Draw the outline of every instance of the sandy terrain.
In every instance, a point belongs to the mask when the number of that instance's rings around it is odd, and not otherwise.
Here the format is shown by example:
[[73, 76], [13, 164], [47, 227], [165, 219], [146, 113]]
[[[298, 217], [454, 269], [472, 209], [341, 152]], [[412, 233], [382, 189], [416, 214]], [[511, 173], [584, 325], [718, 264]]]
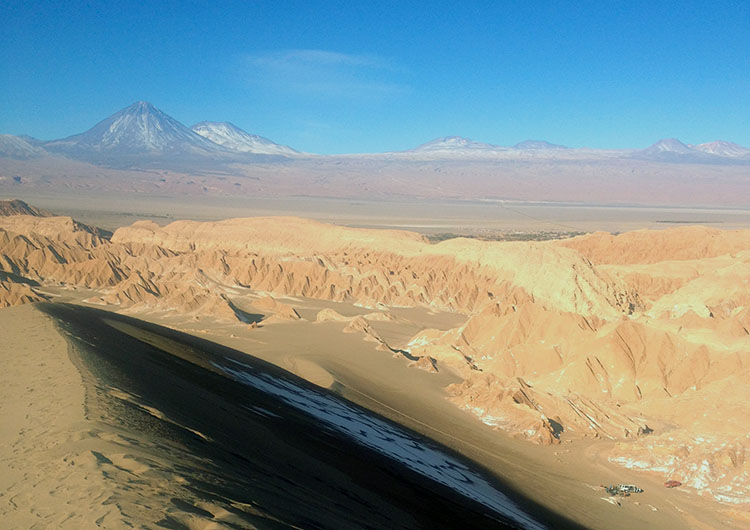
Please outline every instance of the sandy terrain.
[[[742, 528], [741, 524], [730, 522], [738, 515], [718, 516], [716, 503], [676, 490], [665, 490], [658, 477], [650, 477], [613, 465], [606, 460], [607, 449], [601, 448], [602, 442], [574, 443], [548, 447], [532, 445], [509, 437], [456, 408], [447, 406], [445, 387], [461, 379], [446, 370], [435, 374], [407, 368], [412, 364], [408, 359], [392, 356], [356, 335], [344, 333], [346, 322], [287, 322], [250, 330], [214, 322], [200, 327], [173, 317], [155, 320], [258, 356], [320, 384], [331, 386], [346, 397], [414, 429], [455, 449], [488, 467], [524, 494], [590, 528], [718, 528]], [[423, 310], [408, 312], [412, 320], [400, 319], [397, 323], [374, 320], [370, 324], [392, 345], [401, 346], [414, 329], [426, 326], [448, 328], [456, 323], [456, 316], [449, 313], [432, 315]], [[335, 304], [297, 298], [284, 300], [304, 315], [313, 315], [322, 308], [332, 308], [342, 314], [364, 314], [367, 310], [340, 303]], [[623, 500], [621, 506], [611, 505], [599, 485], [617, 482], [635, 483], [646, 489], [646, 494]]]
[[2, 344], [0, 398], [0, 408], [3, 420], [0, 424], [2, 455], [0, 459], [0, 516], [6, 529], [47, 528], [84, 528], [98, 525], [114, 528], [125, 524], [116, 504], [108, 503], [114, 490], [97, 467], [93, 451], [101, 452], [107, 443], [85, 418], [84, 388], [80, 375], [69, 359], [67, 341], [57, 330], [52, 320], [29, 305], [4, 309], [0, 314], [0, 336]]
[[[189, 330], [198, 335], [244, 349], [324, 385], [335, 379], [334, 387], [345, 396], [451, 446], [493, 469], [519, 490], [593, 528], [677, 527], [719, 528], [710, 504], [679, 492], [665, 494], [656, 482], [629, 472], [624, 473], [605, 464], [589, 465], [584, 454], [591, 449], [584, 445], [572, 445], [562, 450], [528, 445], [508, 438], [446, 404], [442, 387], [457, 378], [448, 374], [441, 376], [408, 369], [408, 360], [394, 358], [353, 334], [342, 333], [345, 322], [278, 323], [243, 332], [235, 327], [233, 338], [226, 323], [216, 322], [197, 330], [172, 318], [155, 320]], [[3, 515], [10, 528], [45, 527], [78, 528], [96, 523], [105, 528], [121, 528], [127, 522], [157, 523], [163, 515], [160, 505], [169, 505], [170, 518], [199, 524], [200, 518], [167, 500], [170, 495], [185, 494], [168, 486], [169, 463], [157, 461], [152, 450], [104, 422], [96, 422], [84, 416], [84, 387], [67, 354], [69, 346], [47, 317], [27, 305], [1, 311], [3, 329], [13, 329], [3, 358], [4, 378], [4, 429], [9, 454], [3, 456], [6, 504]], [[617, 507], [604, 502], [598, 483], [616, 480], [637, 481], [648, 492]], [[290, 300], [302, 315], [317, 311], [320, 303]], [[361, 314], [362, 309], [342, 304], [323, 304], [342, 313]], [[434, 324], [450, 325], [455, 317], [424, 315]], [[29, 387], [20, 395], [12, 383], [22, 381]], [[142, 493], [134, 496], [128, 485], [136, 481]], [[197, 504], [218, 514], [220, 508]], [[306, 326], [291, 333], [290, 326]], [[392, 336], [383, 328], [383, 336]]]
[[[592, 528], [741, 528], [747, 499], [747, 434], [735, 419], [747, 415], [748, 315], [747, 281], [750, 246], [749, 232], [686, 227], [665, 231], [588, 235], [559, 242], [484, 242], [459, 238], [432, 245], [417, 233], [351, 229], [292, 218], [237, 219], [211, 223], [181, 221], [164, 226], [148, 221], [119, 229], [112, 238], [70, 218], [24, 216], [0, 218], [0, 260], [6, 305], [40, 300], [69, 301], [124, 313], [186, 331], [267, 360], [429, 436], [486, 465], [524, 494]], [[637, 483], [647, 491], [612, 504], [599, 483]], [[671, 491], [661, 485], [667, 478], [683, 481], [682, 487]]]
[[[154, 460], [148, 442], [136, 432], [119, 429], [110, 422], [109, 413], [93, 406], [92, 392], [107, 392], [102, 388], [96, 389], [80, 365], [74, 366], [70, 352], [72, 345], [52, 319], [29, 305], [4, 309], [0, 314], [0, 409], [3, 420], [0, 424], [0, 516], [6, 529], [59, 529], [150, 527], [167, 520], [188, 525], [192, 528], [207, 528], [214, 516], [199, 517], [191, 505], [170, 502], [173, 497], [192, 499], [180, 485], [185, 482], [167, 462]], [[213, 509], [221, 521], [221, 511], [204, 504], [204, 511]], [[224, 514], [227, 521], [232, 521], [231, 514]]]

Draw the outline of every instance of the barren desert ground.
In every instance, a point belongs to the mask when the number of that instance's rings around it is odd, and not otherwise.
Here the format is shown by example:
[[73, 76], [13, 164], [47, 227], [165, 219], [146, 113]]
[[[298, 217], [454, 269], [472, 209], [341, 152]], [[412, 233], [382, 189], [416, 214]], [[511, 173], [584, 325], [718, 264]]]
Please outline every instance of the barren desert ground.
[[[750, 227], [750, 209], [740, 208], [656, 206], [570, 203], [487, 200], [416, 199], [412, 198], [380, 200], [299, 196], [293, 197], [213, 196], [106, 193], [79, 191], [74, 193], [37, 190], [23, 190], [23, 197], [31, 204], [110, 231], [132, 224], [136, 220], [152, 220], [161, 226], [176, 220], [214, 221], [231, 218], [266, 216], [295, 216], [338, 225], [367, 228], [392, 228], [432, 235], [466, 235], [492, 238], [502, 234], [517, 232], [526, 235], [540, 233], [549, 237], [596, 231], [620, 232], [642, 229], [660, 229], [686, 225], [701, 225], [724, 229], [736, 229]], [[15, 189], [6, 187], [2, 193], [14, 193]]]
[[[224, 356], [264, 360], [322, 389], [464, 457], [511, 499], [510, 523], [533, 527], [642, 528], [744, 528], [748, 523], [748, 437], [741, 420], [748, 412], [747, 376], [750, 322], [747, 283], [750, 247], [747, 213], [739, 210], [611, 209], [532, 205], [447, 204], [440, 208], [440, 224], [432, 203], [338, 202], [337, 215], [324, 214], [330, 203], [282, 201], [211, 203], [146, 199], [128, 212], [124, 202], [39, 196], [31, 201], [34, 206], [75, 217], [53, 216], [17, 203], [0, 218], [0, 306], [2, 345], [2, 489], [0, 513], [10, 528], [151, 525], [197, 528], [303, 525], [310, 513], [292, 508], [294, 495], [309, 496], [310, 474], [344, 485], [326, 444], [317, 445], [322, 463], [297, 467], [291, 496], [278, 501], [276, 475], [267, 475], [267, 490], [211, 489], [207, 478], [223, 460], [216, 444], [236, 426], [220, 425], [206, 407], [178, 407], [148, 382], [157, 368], [191, 359], [193, 349], [230, 348]], [[393, 467], [370, 468], [350, 461], [355, 516], [344, 525], [355, 527], [368, 517], [361, 501], [405, 526], [476, 516], [473, 501], [458, 500], [443, 512], [416, 492], [432, 487]], [[267, 462], [297, 461], [313, 445], [270, 450], [279, 434], [270, 400], [256, 415], [257, 431], [240, 431], [270, 455]], [[546, 241], [489, 241], [472, 238], [431, 241], [417, 231], [497, 238], [498, 234], [554, 232]], [[365, 487], [383, 468], [411, 480], [412, 489], [386, 492]], [[326, 490], [308, 508], [323, 526], [342, 526], [341, 512], [324, 510]], [[646, 491], [626, 497], [609, 496], [601, 484], [636, 484]], [[213, 369], [188, 375], [211, 390]], [[170, 399], [180, 399], [181, 378], [168, 388]], [[570, 231], [612, 230], [562, 239]], [[456, 499], [476, 498], [449, 485]], [[667, 479], [683, 483], [676, 489], [664, 488]], [[536, 522], [524, 522], [525, 513], [538, 514]], [[119, 348], [123, 357], [106, 358]]]

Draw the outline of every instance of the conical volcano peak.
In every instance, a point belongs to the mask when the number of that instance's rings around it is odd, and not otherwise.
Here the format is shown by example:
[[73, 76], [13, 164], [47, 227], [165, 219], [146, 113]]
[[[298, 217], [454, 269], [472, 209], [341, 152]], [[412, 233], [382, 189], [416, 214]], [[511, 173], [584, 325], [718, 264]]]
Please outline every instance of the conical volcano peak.
[[658, 141], [648, 148], [653, 151], [660, 152], [691, 153], [692, 149], [687, 145], [675, 138], [666, 138]]
[[134, 108], [143, 109], [155, 109], [154, 105], [147, 101], [143, 100], [138, 100], [128, 107], [126, 108], [131, 109], [136, 109]]
[[156, 107], [151, 103], [147, 101], [143, 100], [139, 100], [124, 108], [120, 110], [117, 114], [125, 114], [134, 115], [138, 114], [142, 115], [153, 114], [157, 114], [166, 115], [165, 113]]
[[203, 154], [226, 151], [221, 147], [197, 134], [147, 101], [138, 101], [112, 115], [85, 132], [65, 139], [49, 143], [46, 147], [59, 151], [124, 155], [172, 153], [177, 154], [184, 153]]

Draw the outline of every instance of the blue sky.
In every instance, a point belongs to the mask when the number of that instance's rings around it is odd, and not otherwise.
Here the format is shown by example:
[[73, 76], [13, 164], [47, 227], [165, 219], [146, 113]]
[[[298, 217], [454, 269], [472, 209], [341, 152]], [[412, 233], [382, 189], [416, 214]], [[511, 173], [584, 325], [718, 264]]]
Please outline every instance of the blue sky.
[[0, 132], [50, 139], [78, 133], [136, 100], [147, 100], [187, 125], [203, 120], [230, 121], [246, 130], [305, 151], [325, 153], [372, 152], [410, 148], [438, 136], [459, 135], [506, 146], [531, 137], [577, 147], [645, 147], [662, 137], [677, 137], [689, 144], [724, 138], [750, 147], [750, 2], [629, 1], [561, 2], [501, 1], [489, 2], [342, 2], [282, 1], [40, 2], [5, 0], [0, 7], [4, 23], [0, 38]]

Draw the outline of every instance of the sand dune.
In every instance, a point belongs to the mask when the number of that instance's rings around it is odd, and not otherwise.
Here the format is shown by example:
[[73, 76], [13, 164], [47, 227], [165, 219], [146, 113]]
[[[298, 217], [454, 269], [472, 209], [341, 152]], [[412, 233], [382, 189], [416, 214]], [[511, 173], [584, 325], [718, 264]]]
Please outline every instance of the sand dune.
[[[6, 449], [0, 462], [0, 516], [6, 529], [47, 528], [75, 529], [97, 527], [112, 528], [123, 527], [127, 524], [114, 497], [113, 483], [106, 481], [97, 464], [96, 454], [108, 453], [110, 448], [107, 440], [100, 438], [95, 425], [86, 423], [84, 403], [84, 388], [76, 368], [69, 362], [65, 338], [57, 332], [51, 319], [29, 306], [3, 310], [3, 326], [9, 326], [0, 332], [5, 353], [2, 362], [4, 384], [0, 388], [0, 408], [3, 420], [0, 424], [1, 446]], [[9, 352], [23, 352], [21, 356]]]

